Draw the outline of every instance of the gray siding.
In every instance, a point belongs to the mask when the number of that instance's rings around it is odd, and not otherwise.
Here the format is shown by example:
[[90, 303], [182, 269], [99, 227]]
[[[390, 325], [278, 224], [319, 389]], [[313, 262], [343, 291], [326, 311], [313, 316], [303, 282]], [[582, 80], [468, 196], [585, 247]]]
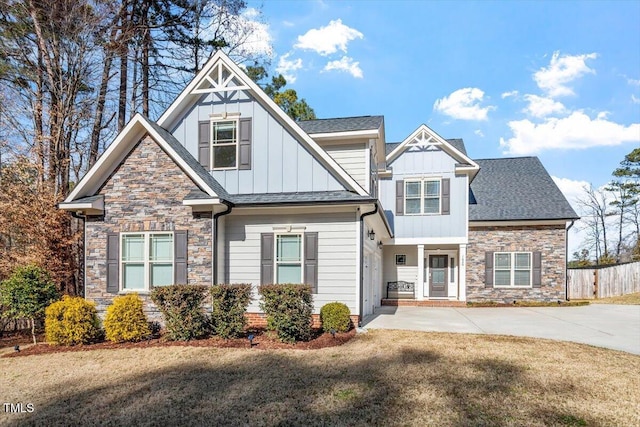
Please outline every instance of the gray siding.
[[369, 190], [370, 172], [368, 165], [368, 159], [369, 153], [364, 142], [362, 143], [325, 145], [323, 147], [336, 162], [341, 165], [344, 170], [348, 173], [365, 189]]
[[198, 122], [209, 120], [209, 114], [228, 113], [240, 113], [242, 118], [252, 117], [252, 155], [251, 170], [231, 170], [211, 171], [214, 178], [231, 194], [244, 194], [343, 190], [343, 186], [273, 117], [253, 98], [242, 92], [238, 92], [230, 98], [222, 100], [220, 94], [209, 94], [202, 97], [175, 126], [171, 132], [197, 159], [198, 139]]
[[[456, 161], [445, 152], [436, 148], [424, 151], [417, 147], [408, 149], [390, 164], [393, 170], [393, 175], [391, 179], [380, 180], [380, 197], [388, 218], [394, 230], [395, 238], [416, 238], [463, 237], [467, 236], [468, 186], [466, 176], [456, 176], [454, 172]], [[408, 179], [418, 177], [437, 177], [450, 179], [450, 215], [407, 215], [399, 216], [395, 215], [396, 181]]]
[[318, 293], [314, 295], [314, 312], [318, 313], [323, 304], [334, 301], [344, 302], [351, 310], [352, 314], [356, 314], [356, 291], [358, 286], [356, 273], [358, 266], [356, 251], [357, 247], [357, 221], [355, 212], [311, 214], [247, 215], [230, 215], [225, 217], [225, 283], [250, 283], [254, 285], [254, 298], [249, 308], [249, 312], [260, 312], [257, 287], [260, 283], [260, 233], [274, 233], [274, 227], [290, 225], [294, 227], [305, 227], [304, 232], [318, 232]]

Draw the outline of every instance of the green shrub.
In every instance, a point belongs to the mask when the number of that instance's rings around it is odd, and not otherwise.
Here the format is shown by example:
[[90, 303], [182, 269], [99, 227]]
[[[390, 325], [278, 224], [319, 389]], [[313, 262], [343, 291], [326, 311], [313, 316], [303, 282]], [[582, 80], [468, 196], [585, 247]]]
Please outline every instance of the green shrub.
[[207, 287], [196, 285], [171, 285], [171, 286], [155, 287], [151, 293], [151, 300], [157, 305], [163, 316], [168, 338], [175, 341], [187, 341], [193, 339], [198, 339], [207, 335], [208, 331], [208, 321], [203, 309], [203, 302], [207, 293]]
[[350, 310], [346, 304], [339, 302], [331, 302], [333, 303], [328, 303], [323, 306], [320, 311], [320, 315], [323, 331], [329, 332], [333, 329], [337, 332], [348, 332], [351, 326]]
[[0, 282], [0, 305], [2, 308], [1, 314], [3, 318], [8, 319], [15, 320], [27, 318], [31, 322], [32, 335], [34, 344], [36, 343], [35, 328], [36, 321], [40, 320], [44, 317], [45, 309], [48, 305], [60, 298], [60, 295], [48, 272], [41, 268], [34, 265], [29, 265], [16, 268], [8, 279]]
[[76, 297], [64, 296], [62, 300], [51, 304], [45, 311], [45, 333], [47, 341], [52, 344], [67, 345], [85, 344], [96, 341], [102, 338], [102, 332], [100, 328], [100, 323], [94, 303], [87, 301], [81, 297]]
[[151, 333], [148, 322], [143, 310], [143, 300], [135, 293], [126, 295], [115, 297], [112, 304], [107, 308], [104, 323], [105, 335], [107, 340], [114, 342], [136, 342], [150, 336]]
[[248, 305], [251, 300], [251, 292], [252, 288], [251, 284], [222, 284], [211, 287], [212, 307], [211, 322], [214, 333], [225, 339], [238, 337], [243, 331], [246, 325], [245, 313]]
[[275, 331], [280, 341], [291, 343], [298, 341], [307, 341], [311, 336], [312, 312], [313, 308], [312, 291], [311, 286], [295, 284], [271, 284], [259, 286], [259, 293], [263, 296], [260, 305], [267, 317], [267, 330]]

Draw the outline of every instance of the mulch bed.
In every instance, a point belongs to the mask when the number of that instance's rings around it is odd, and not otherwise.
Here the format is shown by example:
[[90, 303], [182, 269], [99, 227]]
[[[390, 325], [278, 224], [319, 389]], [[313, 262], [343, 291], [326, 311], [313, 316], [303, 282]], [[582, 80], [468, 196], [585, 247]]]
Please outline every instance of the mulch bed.
[[[262, 350], [281, 349], [312, 350], [342, 345], [354, 337], [356, 333], [355, 328], [345, 333], [336, 333], [335, 338], [330, 334], [315, 330], [311, 340], [304, 342], [298, 342], [294, 344], [289, 344], [281, 342], [271, 334], [262, 330], [248, 331], [245, 337], [234, 339], [224, 339], [217, 337], [188, 341], [169, 341], [161, 337], [134, 343], [113, 343], [108, 341], [90, 344], [73, 346], [60, 346], [41, 343], [23, 348], [18, 352], [12, 350], [5, 353], [0, 357], [16, 357], [41, 354], [112, 349], [129, 349], [155, 347], [184, 346], [199, 347], [228, 348], [238, 348]], [[17, 345], [26, 345], [31, 343], [31, 336], [22, 336], [4, 337], [0, 339], [0, 349]], [[247, 337], [250, 333], [254, 335], [252, 347]]]

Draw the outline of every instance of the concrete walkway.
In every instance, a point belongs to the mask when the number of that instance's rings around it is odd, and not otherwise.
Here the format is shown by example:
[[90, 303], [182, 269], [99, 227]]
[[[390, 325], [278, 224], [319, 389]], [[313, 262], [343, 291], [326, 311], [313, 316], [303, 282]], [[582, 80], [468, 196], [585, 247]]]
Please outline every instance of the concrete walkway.
[[583, 343], [618, 350], [640, 355], [640, 305], [619, 305], [596, 304], [582, 307], [543, 307], [451, 308], [405, 307], [379, 307], [373, 315], [364, 319], [363, 327], [369, 329], [398, 329], [424, 331], [508, 335], [553, 339]]

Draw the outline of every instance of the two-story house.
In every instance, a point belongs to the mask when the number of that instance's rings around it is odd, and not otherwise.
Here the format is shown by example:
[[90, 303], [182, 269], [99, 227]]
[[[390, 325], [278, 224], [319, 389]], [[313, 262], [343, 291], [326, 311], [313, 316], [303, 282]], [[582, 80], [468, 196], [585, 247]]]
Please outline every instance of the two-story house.
[[[294, 122], [234, 63], [219, 50], [156, 122], [137, 114], [119, 134], [59, 207], [85, 219], [85, 297], [96, 302], [101, 313], [117, 294], [136, 291], [144, 297], [151, 318], [158, 314], [147, 296], [151, 288], [176, 283], [211, 284], [220, 283], [305, 283], [313, 286], [315, 313], [327, 302], [340, 301], [348, 305], [356, 321], [369, 314], [386, 298], [387, 282], [408, 281], [415, 285], [411, 301], [523, 298], [548, 299], [564, 297], [565, 222], [577, 217], [537, 159], [470, 160], [461, 140], [444, 140], [424, 125], [400, 144], [386, 144], [382, 116], [373, 116]], [[253, 322], [262, 323], [257, 291], [249, 309]]]

